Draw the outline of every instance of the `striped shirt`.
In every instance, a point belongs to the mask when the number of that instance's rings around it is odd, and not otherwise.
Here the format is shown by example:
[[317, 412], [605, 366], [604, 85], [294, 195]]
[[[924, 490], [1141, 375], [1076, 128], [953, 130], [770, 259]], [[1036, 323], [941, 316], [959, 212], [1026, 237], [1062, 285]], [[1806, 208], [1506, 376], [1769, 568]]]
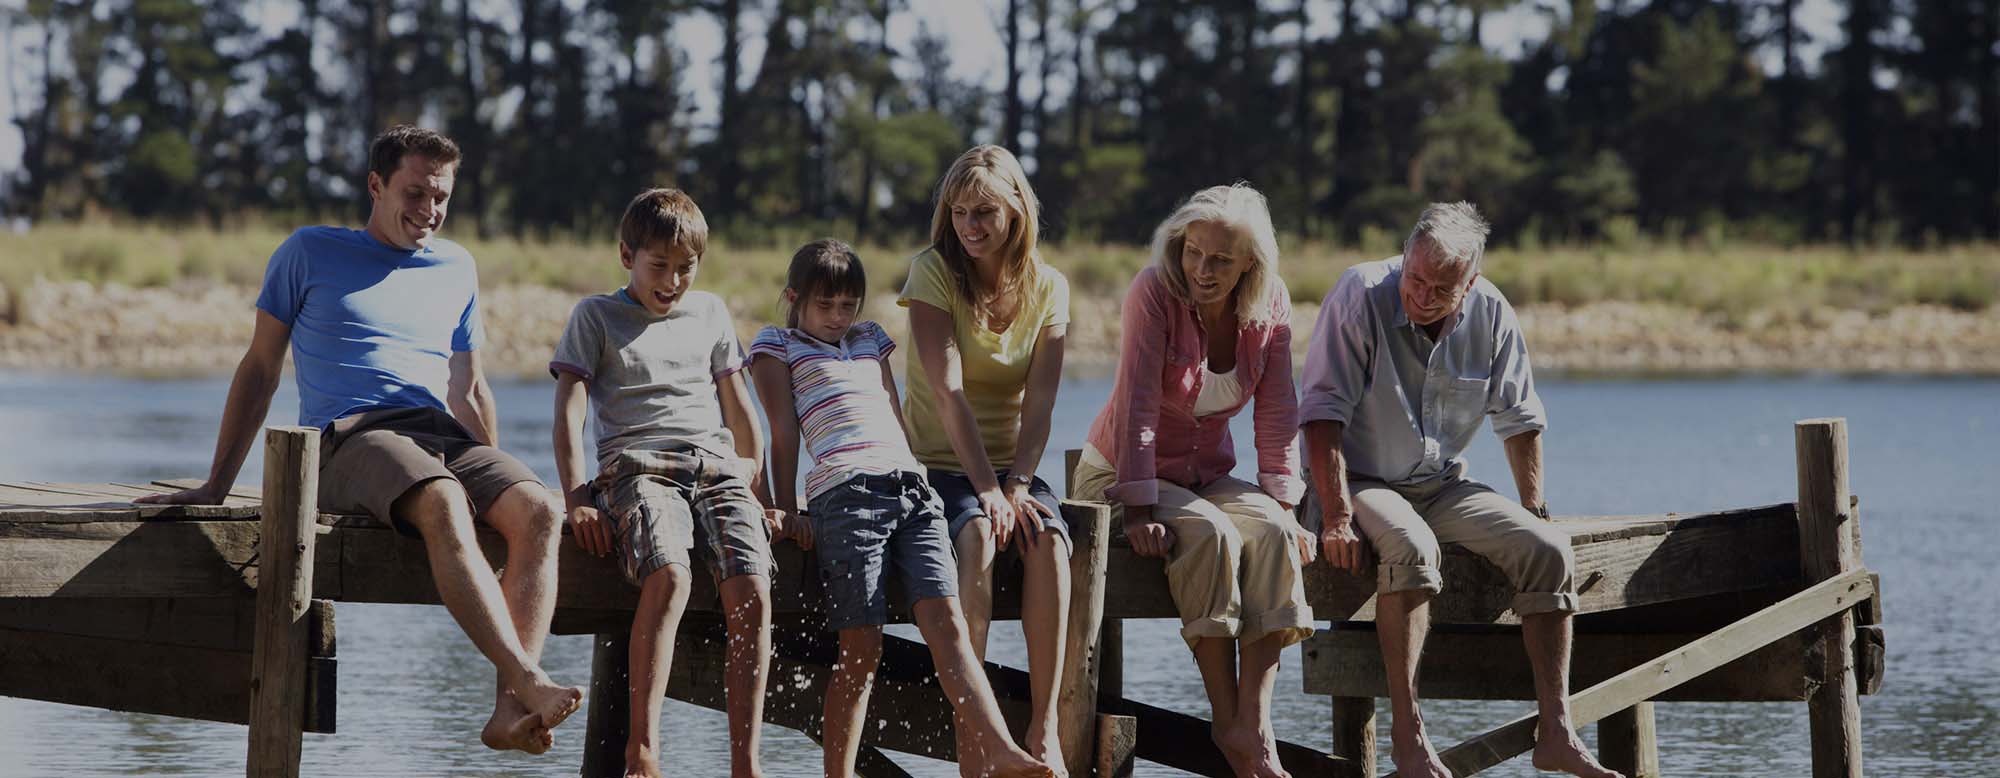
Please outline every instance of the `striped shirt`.
[[775, 356], [788, 366], [800, 432], [814, 464], [804, 480], [808, 500], [858, 475], [880, 475], [903, 471], [923, 473], [925, 469], [914, 459], [883, 382], [882, 365], [896, 345], [874, 322], [864, 321], [853, 325], [839, 345], [829, 344], [793, 329], [768, 326], [761, 330], [749, 348], [753, 360], [759, 355]]

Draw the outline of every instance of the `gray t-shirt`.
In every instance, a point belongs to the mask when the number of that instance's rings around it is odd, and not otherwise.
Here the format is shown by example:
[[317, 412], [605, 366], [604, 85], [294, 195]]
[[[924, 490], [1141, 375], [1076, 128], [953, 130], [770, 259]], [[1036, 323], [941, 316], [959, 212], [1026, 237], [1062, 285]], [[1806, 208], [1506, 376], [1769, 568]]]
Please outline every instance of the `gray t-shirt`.
[[593, 410], [600, 466], [619, 452], [630, 449], [653, 450], [696, 448], [706, 455], [735, 458], [733, 438], [723, 421], [717, 388], [721, 380], [744, 367], [744, 356], [725, 303], [715, 294], [690, 290], [666, 316], [655, 315], [621, 291], [585, 298], [575, 306], [550, 364], [551, 373], [568, 372], [584, 380]]

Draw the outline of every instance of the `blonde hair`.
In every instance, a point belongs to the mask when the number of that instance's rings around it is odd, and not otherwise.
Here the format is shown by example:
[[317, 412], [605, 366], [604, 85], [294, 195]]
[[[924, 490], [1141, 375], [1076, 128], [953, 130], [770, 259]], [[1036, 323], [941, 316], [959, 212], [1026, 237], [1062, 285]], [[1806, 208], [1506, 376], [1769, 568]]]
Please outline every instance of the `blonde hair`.
[[1208, 222], [1224, 226], [1248, 236], [1254, 263], [1243, 273], [1233, 293], [1239, 325], [1274, 323], [1290, 315], [1288, 295], [1277, 269], [1279, 250], [1265, 197], [1245, 182], [1211, 187], [1196, 192], [1172, 212], [1155, 230], [1150, 251], [1160, 276], [1170, 293], [1185, 304], [1193, 302], [1181, 262], [1187, 229], [1196, 222]]
[[[1041, 260], [1037, 247], [1040, 205], [1017, 158], [1005, 148], [990, 144], [973, 147], [958, 157], [939, 183], [931, 231], [932, 247], [955, 277], [959, 291], [983, 323], [988, 302], [1018, 293], [1035, 281]], [[1009, 232], [997, 248], [1001, 269], [1001, 282], [997, 288], [985, 289], [952, 225], [952, 205], [970, 193], [997, 200], [1010, 210]]]

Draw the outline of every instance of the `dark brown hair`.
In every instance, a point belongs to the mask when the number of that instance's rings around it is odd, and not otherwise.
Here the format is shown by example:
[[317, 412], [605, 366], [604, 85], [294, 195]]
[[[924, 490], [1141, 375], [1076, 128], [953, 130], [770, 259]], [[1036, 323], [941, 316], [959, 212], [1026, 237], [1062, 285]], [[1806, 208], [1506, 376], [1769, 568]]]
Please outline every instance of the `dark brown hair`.
[[867, 284], [862, 262], [851, 246], [837, 239], [823, 238], [804, 245], [794, 254], [788, 269], [786, 287], [797, 295], [795, 301], [787, 305], [786, 318], [787, 326], [796, 328], [799, 324], [799, 308], [818, 296], [851, 295], [865, 302]]
[[671, 188], [652, 188], [637, 195], [626, 208], [619, 227], [619, 240], [626, 250], [634, 253], [662, 244], [683, 247], [698, 257], [705, 254], [709, 229], [701, 210], [691, 198], [680, 190]]
[[461, 159], [460, 149], [454, 141], [434, 130], [408, 125], [396, 125], [377, 135], [370, 144], [369, 169], [386, 184], [400, 165], [405, 156], [413, 153], [444, 165], [456, 165]]

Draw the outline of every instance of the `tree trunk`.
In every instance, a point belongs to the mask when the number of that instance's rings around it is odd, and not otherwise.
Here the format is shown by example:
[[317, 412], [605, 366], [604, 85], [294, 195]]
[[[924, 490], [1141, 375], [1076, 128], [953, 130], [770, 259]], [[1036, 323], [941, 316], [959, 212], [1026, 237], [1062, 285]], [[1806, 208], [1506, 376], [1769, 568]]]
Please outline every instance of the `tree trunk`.
[[1018, 60], [1020, 44], [1019, 15], [1020, 0], [1007, 0], [1004, 36], [1004, 44], [1006, 48], [1006, 74], [1003, 124], [1000, 145], [1012, 151], [1017, 149], [1021, 137], [1023, 108], [1020, 90], [1020, 70]]
[[1983, 197], [1979, 210], [1982, 229], [1987, 240], [2000, 240], [2000, 0], [1986, 0], [1982, 3], [1983, 19], [1983, 52], [1979, 59], [1978, 96], [1980, 123], [1978, 134], [1986, 140], [1976, 144], [1985, 154], [1978, 177], [1979, 190]]
[[1077, 0], [1072, 31], [1072, 69], [1074, 78], [1070, 97], [1071, 129], [1070, 147], [1074, 155], [1080, 159], [1083, 153], [1087, 127], [1087, 85], [1085, 63], [1085, 51], [1090, 15], [1087, 4], [1090, 0]]
[[1048, 137], [1046, 103], [1053, 61], [1050, 50], [1051, 14], [1051, 0], [1035, 0], [1035, 9], [1037, 17], [1037, 28], [1036, 47], [1038, 54], [1038, 79], [1037, 91], [1031, 107], [1031, 114], [1035, 135], [1034, 147], [1036, 158], [1036, 175], [1039, 179], [1045, 175], [1041, 168], [1041, 151]]
[[737, 188], [741, 177], [739, 133], [741, 106], [741, 95], [739, 86], [741, 50], [741, 0], [722, 0], [716, 7], [716, 12], [721, 18], [723, 33], [721, 56], [722, 71], [720, 92], [718, 134], [716, 139], [719, 174], [715, 183], [719, 197], [719, 210], [727, 220], [738, 210]]
[[[889, 70], [893, 56], [888, 40], [888, 30], [892, 9], [892, 0], [873, 0], [871, 10], [879, 32], [877, 51], [883, 72], [872, 75], [870, 106], [870, 119], [879, 122], [882, 118], [882, 111], [889, 86], [894, 82], [894, 73]], [[863, 151], [860, 189], [856, 206], [856, 239], [866, 244], [871, 238], [872, 217], [875, 207], [873, 198], [876, 173], [876, 147], [881, 141], [877, 127], [877, 134], [870, 138]]]
[[1779, 81], [1778, 140], [1780, 149], [1789, 149], [1793, 147], [1796, 135], [1798, 104], [1798, 94], [1796, 79], [1799, 74], [1796, 57], [1797, 37], [1795, 15], [1798, 0], [1781, 0], [1780, 9], [1781, 75]]
[[1852, 246], [1864, 237], [1862, 232], [1871, 213], [1874, 192], [1873, 165], [1875, 137], [1871, 109], [1875, 94], [1873, 78], [1876, 56], [1871, 37], [1878, 25], [1874, 0], [1851, 0], [1845, 26], [1849, 43], [1843, 53], [1842, 135], [1845, 148], [1841, 221], [1843, 239]]
[[1309, 0], [1299, 0], [1298, 11], [1299, 37], [1297, 47], [1297, 85], [1294, 112], [1297, 135], [1295, 139], [1296, 170], [1299, 201], [1295, 204], [1298, 219], [1296, 229], [1301, 237], [1311, 237], [1311, 219], [1314, 208], [1313, 185], [1315, 174], [1312, 156], [1312, 78], [1311, 38], [1309, 30], [1311, 21]]
[[459, 43], [461, 50], [460, 82], [462, 109], [457, 140], [470, 164], [462, 165], [458, 180], [466, 198], [476, 233], [483, 238], [491, 235], [486, 218], [486, 194], [480, 171], [493, 162], [486, 155], [486, 131], [478, 115], [481, 96], [477, 82], [478, 42], [475, 36], [471, 0], [460, 0], [459, 17]]

